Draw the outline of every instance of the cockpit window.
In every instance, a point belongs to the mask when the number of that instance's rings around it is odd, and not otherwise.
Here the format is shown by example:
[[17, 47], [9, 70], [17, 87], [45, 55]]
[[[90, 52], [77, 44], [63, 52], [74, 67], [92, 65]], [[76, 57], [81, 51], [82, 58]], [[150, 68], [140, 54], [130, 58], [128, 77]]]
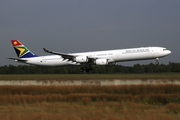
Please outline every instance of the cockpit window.
[[166, 51], [168, 49], [163, 49], [163, 51]]

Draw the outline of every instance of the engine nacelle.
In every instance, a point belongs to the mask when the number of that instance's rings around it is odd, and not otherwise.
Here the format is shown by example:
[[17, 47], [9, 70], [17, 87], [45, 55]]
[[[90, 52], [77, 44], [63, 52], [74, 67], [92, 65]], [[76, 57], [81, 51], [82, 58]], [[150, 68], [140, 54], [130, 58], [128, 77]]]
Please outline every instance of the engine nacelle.
[[95, 62], [96, 65], [108, 65], [108, 60], [106, 59], [96, 59]]
[[74, 62], [84, 63], [89, 61], [88, 60], [87, 56], [78, 56], [74, 58]]

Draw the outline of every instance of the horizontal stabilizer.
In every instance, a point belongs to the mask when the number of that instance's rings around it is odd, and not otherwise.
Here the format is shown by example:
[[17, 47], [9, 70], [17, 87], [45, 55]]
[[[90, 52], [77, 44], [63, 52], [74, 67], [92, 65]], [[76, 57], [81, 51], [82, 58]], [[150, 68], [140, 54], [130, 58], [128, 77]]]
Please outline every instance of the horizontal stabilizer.
[[18, 62], [27, 62], [27, 60], [24, 60], [16, 58], [8, 58], [6, 59], [11, 59]]

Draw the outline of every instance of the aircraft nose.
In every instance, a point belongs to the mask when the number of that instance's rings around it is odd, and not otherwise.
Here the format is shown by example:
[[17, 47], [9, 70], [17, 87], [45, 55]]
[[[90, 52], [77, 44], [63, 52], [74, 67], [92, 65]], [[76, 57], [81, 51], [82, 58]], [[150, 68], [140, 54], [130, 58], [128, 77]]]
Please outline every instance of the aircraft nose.
[[168, 54], [171, 54], [171, 52], [172, 51], [168, 50]]

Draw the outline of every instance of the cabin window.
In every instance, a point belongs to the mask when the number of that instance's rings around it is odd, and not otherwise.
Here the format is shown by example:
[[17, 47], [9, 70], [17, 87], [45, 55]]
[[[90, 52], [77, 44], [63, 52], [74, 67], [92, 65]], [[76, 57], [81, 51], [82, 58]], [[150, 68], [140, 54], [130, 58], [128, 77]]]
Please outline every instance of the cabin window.
[[106, 54], [99, 54], [96, 56], [104, 56], [108, 54]]

